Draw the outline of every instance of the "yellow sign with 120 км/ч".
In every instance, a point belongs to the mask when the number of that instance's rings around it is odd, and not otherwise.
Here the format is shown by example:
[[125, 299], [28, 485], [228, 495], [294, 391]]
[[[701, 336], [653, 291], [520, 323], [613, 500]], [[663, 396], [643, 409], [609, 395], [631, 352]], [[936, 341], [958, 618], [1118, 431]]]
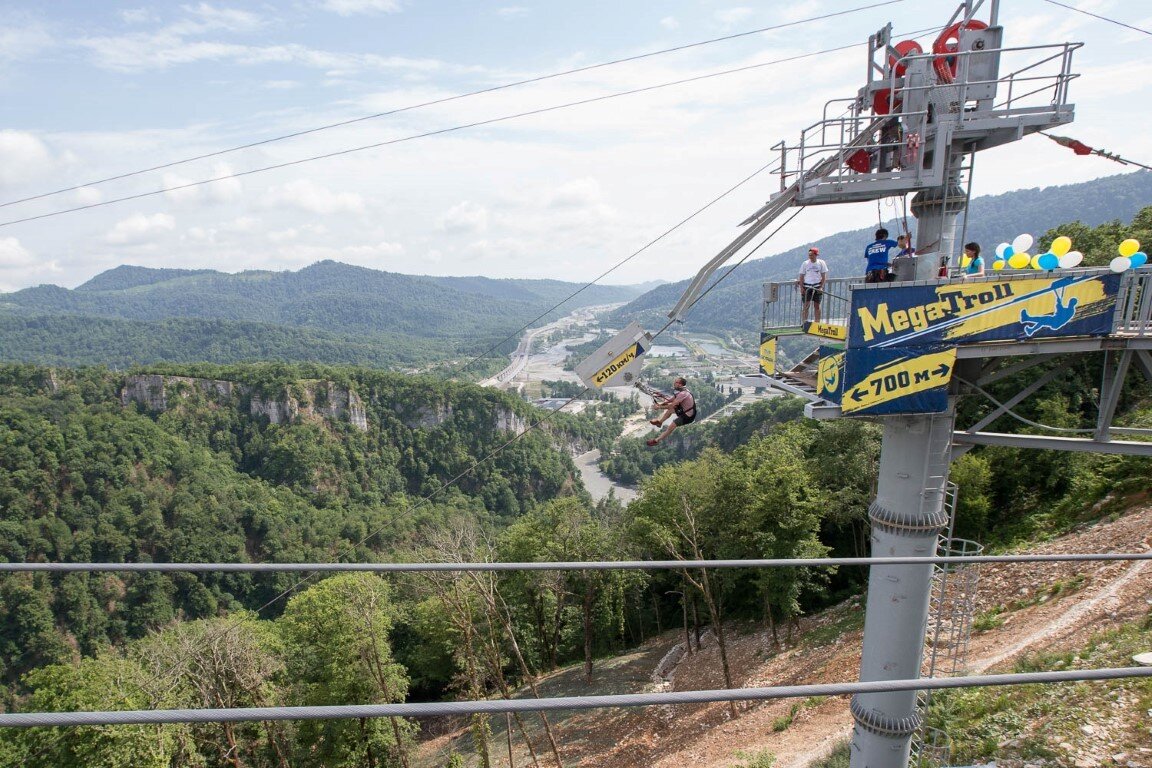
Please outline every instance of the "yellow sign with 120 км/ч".
[[842, 398], [842, 412], [847, 413], [862, 410], [948, 384], [955, 364], [957, 352], [954, 347], [944, 351], [931, 353], [912, 358], [906, 358], [886, 364], [874, 370], [858, 382], [846, 383]]
[[615, 375], [621, 371], [630, 363], [637, 359], [644, 351], [640, 343], [637, 342], [615, 358], [609, 363], [594, 374], [593, 380], [597, 387], [602, 387]]
[[777, 337], [772, 336], [762, 340], [759, 349], [759, 358], [761, 373], [772, 377], [776, 372], [777, 346]]

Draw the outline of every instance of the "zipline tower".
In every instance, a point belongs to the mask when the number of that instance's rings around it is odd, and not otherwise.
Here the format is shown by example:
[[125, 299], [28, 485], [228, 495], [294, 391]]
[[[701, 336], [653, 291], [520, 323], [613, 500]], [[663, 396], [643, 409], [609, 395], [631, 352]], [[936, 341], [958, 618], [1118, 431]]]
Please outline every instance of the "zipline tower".
[[[870, 506], [872, 555], [879, 557], [928, 557], [936, 554], [939, 535], [947, 526], [948, 475], [953, 456], [976, 443], [1152, 455], [1152, 443], [1113, 441], [1111, 419], [1130, 361], [1152, 378], [1152, 271], [1142, 269], [1122, 275], [1103, 270], [1005, 271], [970, 280], [948, 278], [949, 261], [956, 252], [957, 219], [967, 211], [974, 154], [1073, 121], [1075, 109], [1067, 100], [1075, 42], [1005, 49], [997, 0], [964, 0], [926, 52], [915, 40], [893, 41], [891, 24], [869, 37], [867, 80], [855, 97], [828, 102], [822, 119], [802, 131], [798, 144], [778, 143], [780, 188], [763, 207], [740, 224], [746, 229], [701, 269], [669, 315], [674, 323], [698, 300], [713, 274], [789, 208], [876, 200], [913, 194], [912, 211], [917, 220], [917, 255], [893, 262], [897, 282], [865, 285], [859, 277], [830, 280], [825, 287], [822, 322], [801, 324], [800, 297], [792, 282], [766, 285], [760, 377], [742, 377], [741, 385], [770, 387], [807, 398], [806, 414], [812, 418], [873, 417], [883, 424], [883, 441], [876, 498]], [[958, 395], [1065, 354], [1105, 353], [1099, 422], [1091, 439], [996, 434], [979, 431], [1059, 374], [1057, 366], [968, 430], [956, 432], [954, 403]], [[874, 566], [870, 571], [860, 679], [865, 682], [920, 678], [934, 567], [927, 564]], [[852, 768], [905, 768], [921, 720], [915, 691], [859, 694], [853, 698]], [[634, 322], [577, 367], [577, 374], [592, 388], [634, 384], [653, 336]], [[791, 371], [777, 371], [777, 343], [786, 337], [807, 339], [816, 349]]]

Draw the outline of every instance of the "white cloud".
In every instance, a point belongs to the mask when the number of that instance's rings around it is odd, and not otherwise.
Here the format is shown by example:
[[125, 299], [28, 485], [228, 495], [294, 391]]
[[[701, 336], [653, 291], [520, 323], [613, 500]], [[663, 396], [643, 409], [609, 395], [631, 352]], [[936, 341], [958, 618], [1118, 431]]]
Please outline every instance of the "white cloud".
[[582, 208], [600, 204], [604, 195], [599, 183], [594, 178], [582, 178], [560, 185], [548, 197], [548, 208]]
[[299, 179], [278, 187], [273, 187], [265, 197], [264, 204], [269, 207], [292, 208], [319, 215], [331, 215], [339, 213], [362, 213], [365, 209], [363, 198], [359, 194], [348, 192], [334, 192], [307, 179]]
[[62, 271], [55, 261], [44, 262], [38, 258], [15, 238], [0, 238], [0, 292], [10, 292], [42, 280], [46, 273], [58, 274]]
[[143, 8], [125, 9], [120, 12], [120, 17], [123, 22], [127, 24], [138, 24], [155, 23], [160, 19], [153, 9], [141, 7]]
[[141, 213], [137, 213], [116, 223], [113, 227], [105, 236], [105, 242], [112, 245], [137, 245], [149, 242], [162, 233], [172, 231], [175, 227], [175, 220], [170, 214], [160, 213], [149, 216]]
[[470, 201], [464, 201], [452, 207], [440, 218], [439, 227], [442, 231], [452, 234], [482, 232], [486, 230], [488, 226], [489, 213], [487, 208]]
[[85, 186], [79, 188], [74, 191], [74, 198], [77, 204], [82, 206], [98, 204], [104, 200], [104, 193], [100, 190], [94, 187]]
[[753, 8], [747, 7], [733, 7], [717, 11], [714, 16], [724, 25], [734, 25], [746, 21], [752, 17], [755, 12]]
[[678, 20], [674, 17], [669, 16], [663, 18], [659, 21], [659, 25], [665, 29], [670, 30], [677, 29], [680, 25]]
[[174, 173], [165, 173], [163, 177], [163, 185], [166, 197], [174, 203], [186, 205], [217, 204], [234, 202], [242, 196], [243, 190], [241, 180], [229, 177], [235, 172], [227, 163], [216, 163], [210, 178], [218, 180], [208, 183], [198, 183], [203, 180], [185, 178]]
[[50, 35], [43, 29], [37, 26], [18, 27], [14, 25], [9, 21], [0, 30], [0, 61], [8, 60], [13, 61], [24, 60], [32, 57], [41, 51], [52, 46], [53, 41]]
[[168, 31], [177, 34], [194, 34], [214, 30], [237, 33], [250, 31], [261, 28], [264, 24], [263, 19], [255, 14], [235, 9], [221, 8], [203, 2], [196, 6], [183, 6], [183, 10], [188, 14], [188, 18], [168, 27]]
[[318, 4], [323, 10], [330, 11], [342, 16], [348, 16], [367, 13], [396, 13], [402, 11], [402, 2], [398, 0], [324, 0]]
[[22, 183], [38, 178], [56, 162], [47, 145], [39, 138], [32, 133], [10, 130], [0, 130], [0, 183], [13, 184]]

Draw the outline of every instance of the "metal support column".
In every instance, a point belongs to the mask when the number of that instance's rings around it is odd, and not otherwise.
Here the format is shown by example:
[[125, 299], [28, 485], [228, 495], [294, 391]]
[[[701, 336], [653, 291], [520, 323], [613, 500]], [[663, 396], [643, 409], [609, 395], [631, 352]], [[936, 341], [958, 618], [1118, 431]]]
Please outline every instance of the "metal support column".
[[[955, 411], [951, 408], [944, 414], [891, 417], [885, 418], [877, 495], [870, 509], [872, 556], [930, 557], [935, 554], [938, 536], [948, 523], [944, 505]], [[861, 682], [920, 677], [933, 571], [931, 564], [920, 565], [874, 566], [870, 571], [860, 676]], [[920, 725], [915, 691], [860, 694], [852, 699], [851, 710], [855, 720], [851, 753], [851, 768], [902, 768], [907, 765], [913, 735]]]
[[967, 194], [958, 184], [958, 172], [950, 175], [948, 184], [942, 188], [927, 189], [915, 194], [910, 208], [917, 221], [916, 245], [917, 249], [915, 280], [936, 279], [943, 260], [951, 258], [955, 251], [956, 223], [958, 217], [966, 208]]

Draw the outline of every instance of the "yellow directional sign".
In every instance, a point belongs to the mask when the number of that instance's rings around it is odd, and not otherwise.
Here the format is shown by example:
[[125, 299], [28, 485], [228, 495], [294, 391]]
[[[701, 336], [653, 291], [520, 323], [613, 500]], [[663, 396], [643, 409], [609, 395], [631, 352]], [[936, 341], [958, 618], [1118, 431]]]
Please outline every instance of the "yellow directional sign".
[[903, 357], [879, 365], [871, 369], [865, 368], [865, 375], [851, 377], [855, 381], [846, 381], [842, 397], [841, 410], [846, 414], [858, 411], [875, 409], [884, 404], [930, 390], [943, 387], [949, 383], [956, 359], [956, 347], [944, 351], [934, 352], [911, 358]]
[[848, 330], [846, 325], [821, 322], [809, 322], [804, 324], [804, 332], [808, 334], [841, 341], [846, 340], [848, 335]]
[[777, 336], [763, 337], [759, 349], [759, 353], [760, 369], [762, 373], [770, 376], [775, 374], [776, 370], [777, 348]]
[[597, 387], [601, 387], [616, 374], [621, 371], [644, 353], [644, 349], [638, 341], [593, 375], [593, 381]]
[[816, 393], [824, 398], [839, 401], [841, 382], [845, 353], [841, 352], [819, 359], [816, 386]]

